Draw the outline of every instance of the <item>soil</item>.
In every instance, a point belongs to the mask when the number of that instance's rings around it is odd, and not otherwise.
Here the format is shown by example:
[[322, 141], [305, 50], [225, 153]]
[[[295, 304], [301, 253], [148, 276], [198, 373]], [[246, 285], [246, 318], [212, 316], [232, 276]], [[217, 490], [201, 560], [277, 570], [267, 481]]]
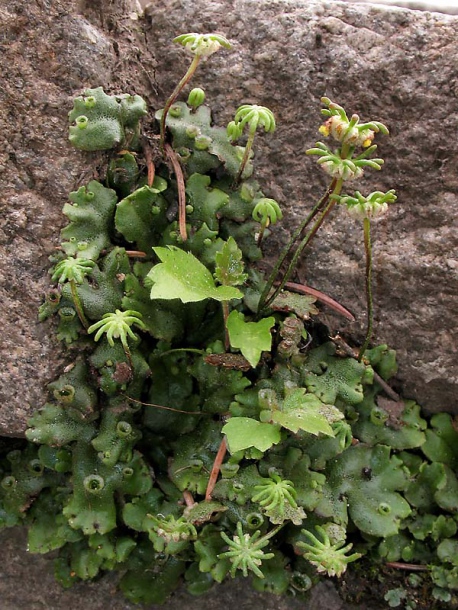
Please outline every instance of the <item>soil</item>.
[[[458, 600], [456, 596], [447, 602], [434, 601], [433, 592], [433, 586], [426, 572], [408, 571], [390, 568], [383, 565], [377, 565], [363, 559], [351, 565], [347, 572], [340, 580], [336, 579], [335, 584], [340, 596], [345, 603], [358, 605], [369, 610], [385, 610], [389, 607], [396, 607], [407, 610], [454, 610], [458, 608]], [[392, 592], [391, 598], [395, 599], [398, 593], [401, 599], [398, 606], [389, 605], [390, 593]]]

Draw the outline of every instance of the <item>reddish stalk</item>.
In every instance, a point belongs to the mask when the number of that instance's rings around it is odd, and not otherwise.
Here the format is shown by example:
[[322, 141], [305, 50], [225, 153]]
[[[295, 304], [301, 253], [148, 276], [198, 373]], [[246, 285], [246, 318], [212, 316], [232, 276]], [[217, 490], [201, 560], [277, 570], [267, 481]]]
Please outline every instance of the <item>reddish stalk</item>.
[[215, 458], [209, 479], [206, 491], [205, 498], [206, 501], [211, 501], [212, 497], [212, 493], [214, 489], [220, 470], [222, 464], [227, 450], [226, 438], [224, 437], [221, 443]]
[[152, 155], [151, 148], [146, 144], [144, 144], [143, 147], [147, 168], [147, 184], [150, 188], [153, 184], [155, 176], [155, 166], [152, 159]]
[[193, 58], [192, 62], [184, 76], [179, 82], [168, 99], [163, 110], [160, 122], [160, 148], [165, 150], [166, 146], [165, 140], [166, 124], [167, 115], [171, 107], [178, 97], [180, 93], [191, 79], [196, 70], [200, 60], [201, 56], [197, 53]]
[[130, 251], [126, 251], [126, 255], [131, 258], [137, 258], [135, 257], [142, 258], [146, 257], [146, 253], [142, 251], [137, 251], [134, 250]]
[[184, 178], [181, 166], [173, 149], [167, 142], [164, 146], [165, 153], [171, 163], [177, 180], [178, 200], [178, 215], [179, 231], [182, 241], [187, 241], [186, 218], [186, 195]]
[[318, 300], [323, 303], [327, 305], [351, 321], [355, 321], [355, 318], [352, 313], [339, 303], [327, 295], [318, 290], [315, 289], [308, 286], [292, 282], [286, 282], [285, 287], [286, 288], [294, 292], [301, 294], [307, 294], [313, 296]]
[[230, 342], [229, 335], [227, 327], [227, 320], [229, 316], [229, 306], [227, 302], [226, 301], [222, 301], [222, 307], [224, 324], [225, 338], [225, 349], [227, 352], [230, 348]]

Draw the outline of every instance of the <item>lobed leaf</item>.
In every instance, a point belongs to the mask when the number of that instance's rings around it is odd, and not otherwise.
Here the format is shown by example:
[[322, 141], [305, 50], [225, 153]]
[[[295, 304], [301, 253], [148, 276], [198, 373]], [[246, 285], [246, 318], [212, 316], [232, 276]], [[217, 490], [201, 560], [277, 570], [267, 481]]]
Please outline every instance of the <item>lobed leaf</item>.
[[226, 435], [229, 450], [232, 454], [253, 447], [263, 452], [268, 450], [273, 445], [279, 443], [281, 439], [280, 427], [267, 423], [262, 423], [251, 418], [243, 417], [232, 417], [223, 427], [222, 432]]
[[153, 284], [150, 295], [150, 299], [174, 299], [179, 298], [183, 303], [195, 302], [210, 298], [219, 301], [225, 301], [242, 298], [243, 294], [238, 289], [227, 286], [216, 286], [210, 271], [192, 254], [173, 246], [166, 248], [160, 247], [152, 248], [162, 262], [154, 266], [147, 276]]
[[240, 349], [243, 355], [249, 362], [254, 369], [257, 365], [261, 357], [262, 351], [270, 351], [272, 342], [271, 329], [275, 323], [274, 317], [265, 318], [257, 322], [245, 322], [245, 316], [241, 313], [234, 310], [229, 315], [227, 321], [227, 328], [229, 335], [230, 342], [232, 347]]

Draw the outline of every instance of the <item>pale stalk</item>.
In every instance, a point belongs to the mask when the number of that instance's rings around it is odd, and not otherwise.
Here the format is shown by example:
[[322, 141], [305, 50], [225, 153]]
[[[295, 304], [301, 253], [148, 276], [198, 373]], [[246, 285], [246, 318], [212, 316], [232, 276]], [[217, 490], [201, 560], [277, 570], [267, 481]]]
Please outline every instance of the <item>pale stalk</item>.
[[243, 173], [247, 164], [253, 144], [258, 124], [258, 122], [253, 122], [250, 126], [249, 133], [243, 157], [236, 177], [234, 181], [233, 188], [237, 187], [241, 179]]
[[368, 320], [365, 340], [358, 354], [358, 360], [360, 363], [362, 359], [371, 339], [373, 330], [373, 309], [372, 286], [372, 250], [370, 226], [370, 219], [367, 217], [364, 218], [364, 241], [366, 257], [366, 279], [365, 283], [366, 289], [367, 316]]
[[281, 253], [267, 281], [266, 286], [262, 292], [258, 306], [258, 313], [261, 313], [265, 306], [265, 302], [270, 291], [273, 286], [280, 271], [282, 265], [292, 250], [294, 244], [304, 230], [326, 203], [331, 193], [335, 181], [332, 182], [330, 187], [323, 197], [318, 202], [303, 222], [299, 226]]
[[300, 256], [316, 234], [323, 223], [332, 210], [336, 203], [331, 197], [339, 194], [342, 188], [343, 179], [333, 181], [330, 188], [326, 194], [318, 203], [306, 219], [302, 224], [299, 231], [293, 237], [285, 256], [282, 255], [280, 265], [285, 260], [287, 255], [291, 251], [293, 243], [308, 224], [314, 219], [317, 214], [321, 213], [309, 232], [301, 241], [296, 250], [281, 281], [270, 296], [268, 295], [275, 281], [275, 276], [271, 283], [272, 273], [269, 279], [267, 285], [261, 296], [259, 308], [259, 312], [266, 308], [276, 298], [290, 278], [296, 266]]
[[171, 107], [176, 100], [182, 90], [190, 80], [194, 74], [201, 58], [202, 57], [196, 53], [187, 71], [183, 77], [179, 82], [165, 104], [160, 122], [160, 147], [164, 151], [166, 122], [167, 115]]

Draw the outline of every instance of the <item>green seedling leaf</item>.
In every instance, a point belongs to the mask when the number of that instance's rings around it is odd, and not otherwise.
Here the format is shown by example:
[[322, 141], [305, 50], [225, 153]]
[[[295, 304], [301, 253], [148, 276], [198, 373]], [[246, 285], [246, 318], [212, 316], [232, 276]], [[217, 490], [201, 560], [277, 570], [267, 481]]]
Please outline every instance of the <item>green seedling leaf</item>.
[[220, 503], [215, 501], [203, 501], [205, 502], [196, 503], [191, 507], [187, 507], [183, 513], [189, 523], [199, 526], [214, 519], [215, 515], [226, 511], [227, 507]]
[[444, 470], [446, 478], [446, 483], [443, 489], [439, 488], [434, 497], [438, 505], [443, 509], [454, 513], [458, 513], [458, 480], [453, 470], [446, 465], [444, 465]]
[[447, 481], [444, 465], [438, 462], [430, 464], [425, 462], [421, 466], [417, 475], [411, 482], [405, 494], [406, 498], [412, 506], [424, 512], [430, 510], [434, 510], [435, 505], [434, 496], [438, 490], [444, 489]]
[[158, 247], [153, 250], [162, 262], [154, 266], [148, 274], [148, 278], [153, 284], [150, 295], [150, 299], [174, 299], [179, 298], [183, 303], [195, 302], [210, 298], [219, 301], [224, 301], [243, 298], [243, 294], [238, 289], [228, 286], [216, 286], [211, 273], [195, 256], [176, 247], [170, 245], [168, 248]]
[[50, 493], [47, 494], [43, 493], [33, 502], [32, 508], [29, 514], [32, 518], [28, 531], [28, 552], [36, 554], [44, 554], [56, 549], [60, 548], [69, 542], [75, 542], [82, 538], [83, 534], [72, 529], [65, 518], [61, 513], [62, 507], [57, 499]]
[[134, 273], [130, 273], [126, 274], [124, 284], [124, 296], [122, 300], [122, 308], [125, 310], [134, 310], [140, 312], [147, 331], [156, 339], [163, 340], [170, 342], [181, 338], [184, 332], [183, 313], [183, 304], [176, 300], [172, 301], [162, 301], [155, 303], [153, 308], [150, 297], [150, 287], [146, 286], [145, 277], [152, 267], [152, 263], [143, 263], [137, 262], [134, 266]]
[[111, 160], [107, 172], [107, 186], [116, 190], [119, 194], [121, 198], [128, 196], [135, 188], [136, 183], [139, 178], [140, 172], [135, 155], [124, 150], [121, 154], [120, 152], [117, 157]]
[[[447, 538], [453, 537], [457, 533], [458, 527], [453, 517], [448, 517], [442, 514], [435, 518], [431, 533], [434, 540], [436, 541]], [[457, 556], [457, 563], [458, 561], [458, 554]]]
[[272, 412], [272, 421], [293, 432], [296, 433], [300, 430], [316, 435], [321, 433], [331, 437], [335, 435], [329, 423], [343, 419], [343, 414], [337, 409], [330, 405], [324, 405], [314, 394], [306, 394], [305, 388], [295, 388], [286, 397], [280, 410], [276, 410]]
[[414, 521], [408, 524], [408, 529], [412, 534], [415, 539], [423, 541], [430, 535], [436, 518], [435, 515], [429, 514], [423, 515], [417, 515]]
[[231, 565], [229, 559], [221, 559], [218, 557], [223, 551], [226, 545], [225, 541], [221, 538], [220, 531], [214, 524], [208, 524], [202, 529], [200, 538], [194, 542], [194, 547], [199, 563], [199, 570], [203, 573], [210, 573], [212, 577], [216, 582], [221, 583], [229, 571]]
[[236, 242], [233, 237], [230, 237], [219, 252], [215, 255], [216, 267], [214, 276], [219, 283], [224, 286], [235, 286], [243, 284], [246, 280], [248, 275], [244, 273], [244, 264], [242, 259], [243, 255]]
[[125, 504], [122, 510], [122, 520], [127, 527], [139, 532], [144, 531], [144, 527], [143, 525], [148, 513], [156, 513], [160, 511], [163, 495], [157, 488], [152, 488], [147, 494], [133, 498], [131, 501]]
[[[240, 370], [235, 370], [221, 366], [214, 366], [208, 363], [205, 358], [198, 358], [192, 366], [187, 369], [196, 380], [198, 384], [198, 389], [199, 399], [205, 412], [222, 414], [228, 412], [231, 404], [234, 400], [236, 395], [240, 394], [250, 385], [250, 381], [246, 378]], [[215, 351], [213, 355], [218, 356], [218, 351]]]
[[232, 454], [253, 447], [263, 452], [268, 450], [273, 445], [279, 443], [281, 439], [280, 428], [269, 423], [262, 423], [253, 419], [244, 417], [232, 417], [223, 427], [222, 431], [226, 436], [229, 450]]
[[366, 351], [364, 355], [365, 359], [369, 360], [370, 364], [383, 379], [387, 380], [392, 377], [396, 373], [398, 369], [396, 361], [396, 351], [389, 348], [386, 344], [383, 344]]
[[245, 315], [234, 310], [228, 317], [227, 322], [227, 327], [231, 346], [240, 349], [243, 355], [249, 362], [254, 369], [260, 361], [262, 351], [270, 351], [272, 342], [271, 329], [275, 323], [274, 317], [265, 318], [257, 322], [245, 322]]
[[127, 571], [122, 578], [119, 585], [121, 590], [127, 598], [127, 599], [136, 604], [142, 603], [147, 605], [156, 604], [163, 604], [169, 596], [178, 586], [180, 579], [186, 568], [186, 562], [170, 556], [164, 563], [153, 570], [148, 564], [148, 569], [135, 569]]
[[369, 392], [364, 399], [356, 408], [359, 414], [358, 420], [353, 427], [353, 433], [360, 440], [373, 446], [378, 443], [388, 445], [395, 449], [409, 449], [421, 446], [425, 441], [426, 437], [424, 432], [428, 423], [420, 416], [420, 407], [413, 401], [394, 401], [380, 396], [374, 399], [373, 392]]

